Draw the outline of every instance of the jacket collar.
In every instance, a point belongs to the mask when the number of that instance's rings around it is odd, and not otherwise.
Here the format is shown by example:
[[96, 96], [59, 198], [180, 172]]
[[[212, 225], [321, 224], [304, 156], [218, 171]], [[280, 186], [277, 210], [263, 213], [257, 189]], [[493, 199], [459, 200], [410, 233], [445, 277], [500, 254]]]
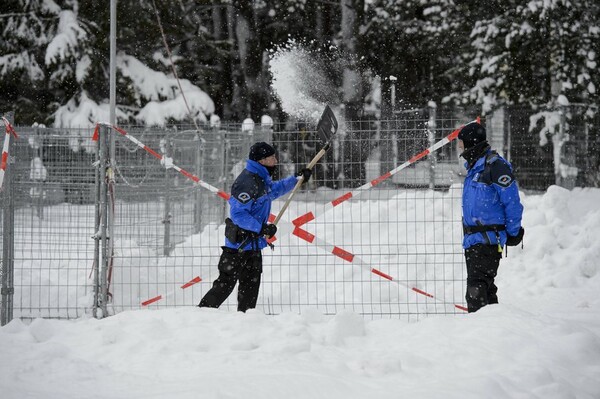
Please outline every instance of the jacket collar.
[[469, 166], [468, 162], [465, 162], [465, 168], [466, 168], [468, 172], [480, 172], [484, 168], [487, 157], [487, 155], [493, 150], [489, 149], [484, 153], [483, 153], [481, 157], [476, 161], [470, 169], [469, 170]]
[[247, 160], [246, 169], [252, 173], [259, 175], [267, 184], [268, 186], [271, 182], [271, 178], [268, 171], [264, 166], [257, 162], [252, 160]]

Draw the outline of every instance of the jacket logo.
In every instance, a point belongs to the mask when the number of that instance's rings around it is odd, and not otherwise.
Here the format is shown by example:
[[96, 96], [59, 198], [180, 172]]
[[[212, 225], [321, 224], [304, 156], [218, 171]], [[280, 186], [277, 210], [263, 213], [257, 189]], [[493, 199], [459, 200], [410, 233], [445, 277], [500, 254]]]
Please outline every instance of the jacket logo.
[[504, 186], [508, 186], [512, 180], [512, 178], [508, 175], [503, 175], [498, 178], [498, 182], [499, 184]]
[[251, 197], [248, 193], [244, 192], [243, 192], [238, 195], [238, 199], [243, 203], [244, 203], [248, 202], [251, 198]]

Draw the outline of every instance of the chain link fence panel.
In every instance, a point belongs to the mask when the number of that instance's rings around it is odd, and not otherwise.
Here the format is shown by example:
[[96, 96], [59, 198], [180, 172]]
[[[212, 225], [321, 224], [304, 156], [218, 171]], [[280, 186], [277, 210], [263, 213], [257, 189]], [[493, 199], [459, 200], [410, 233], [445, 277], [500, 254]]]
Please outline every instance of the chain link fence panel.
[[[277, 238], [275, 251], [265, 250], [263, 279], [258, 307], [270, 314], [316, 307], [329, 314], [347, 308], [370, 317], [418, 317], [435, 313], [462, 313], [455, 306], [463, 303], [465, 274], [461, 243], [461, 183], [465, 173], [454, 141], [383, 181], [378, 178], [450, 134], [455, 128], [475, 117], [455, 110], [423, 109], [397, 115], [393, 120], [341, 121], [330, 152], [316, 165], [313, 177], [294, 199], [284, 218], [287, 223], [314, 210], [318, 218], [302, 226], [303, 238], [314, 236], [312, 244], [289, 230]], [[108, 272], [109, 314], [143, 307], [146, 300], [161, 297], [148, 307], [195, 306], [218, 275], [217, 265], [223, 243], [224, 220], [228, 214], [227, 201], [168, 166], [172, 163], [217, 189], [228, 193], [235, 178], [243, 170], [250, 146], [259, 140], [274, 143], [280, 163], [273, 178], [287, 177], [307, 165], [321, 147], [313, 122], [289, 121], [250, 128], [239, 124], [204, 126], [201, 132], [186, 127], [166, 128], [119, 126], [162, 157], [162, 161], [115, 131], [114, 182], [108, 193], [114, 214], [112, 250]], [[4, 205], [9, 194], [14, 205], [14, 224], [2, 223], [2, 237], [10, 236], [14, 245], [14, 317], [74, 318], [90, 313], [93, 305], [94, 223], [96, 216], [95, 145], [91, 140], [93, 129], [63, 129], [17, 127], [20, 138], [14, 142], [11, 191], [1, 193]], [[508, 108], [485, 117], [489, 141], [513, 163], [521, 190], [542, 190], [555, 183], [553, 142], [540, 147], [540, 127], [532, 123], [534, 111]], [[598, 119], [591, 120], [573, 107], [563, 120], [565, 165], [576, 167], [575, 185], [598, 187]], [[332, 209], [330, 204], [352, 191], [353, 198]], [[222, 306], [233, 311], [236, 307], [236, 291]], [[274, 202], [272, 213], [277, 214], [286, 196]], [[353, 192], [375, 180], [376, 187]], [[181, 287], [199, 277], [201, 281], [185, 289]], [[430, 293], [435, 299], [418, 293]]]

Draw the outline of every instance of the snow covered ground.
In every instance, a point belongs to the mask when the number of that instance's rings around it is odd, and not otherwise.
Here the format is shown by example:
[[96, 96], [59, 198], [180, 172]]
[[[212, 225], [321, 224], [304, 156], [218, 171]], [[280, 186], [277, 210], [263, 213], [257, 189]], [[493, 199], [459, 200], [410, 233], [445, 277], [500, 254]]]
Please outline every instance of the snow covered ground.
[[509, 248], [508, 258], [502, 260], [497, 281], [501, 304], [487, 307], [471, 315], [431, 316], [414, 323], [401, 320], [366, 320], [354, 312], [342, 311], [328, 317], [309, 307], [302, 314], [288, 313], [268, 317], [258, 310], [242, 314], [233, 311], [190, 308], [127, 311], [102, 320], [86, 318], [68, 321], [36, 319], [29, 324], [15, 320], [0, 329], [0, 398], [19, 398], [285, 398], [596, 398], [600, 397], [600, 231], [600, 189], [577, 189], [570, 191], [553, 186], [543, 195], [524, 195], [525, 248]]

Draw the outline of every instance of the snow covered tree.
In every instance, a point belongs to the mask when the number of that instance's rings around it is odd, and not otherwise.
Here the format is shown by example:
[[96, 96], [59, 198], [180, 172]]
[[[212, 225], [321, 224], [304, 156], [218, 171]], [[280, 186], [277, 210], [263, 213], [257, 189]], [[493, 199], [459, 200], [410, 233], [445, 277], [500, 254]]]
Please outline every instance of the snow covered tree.
[[61, 88], [47, 82], [51, 78], [64, 79], [68, 68], [64, 60], [72, 59], [81, 42], [86, 40], [87, 34], [85, 26], [74, 24], [74, 12], [72, 7], [77, 4], [71, 1], [57, 2], [50, 0], [8, 0], [3, 2], [0, 17], [2, 29], [0, 33], [0, 109], [5, 110], [11, 109], [15, 111], [17, 122], [33, 123], [35, 121], [44, 121], [47, 114], [52, 111], [52, 106], [61, 95]]
[[462, 10], [466, 21], [473, 21], [465, 26], [470, 32], [470, 42], [463, 50], [462, 62], [457, 64], [463, 71], [457, 74], [457, 91], [447, 98], [460, 103], [474, 103], [482, 105], [488, 110], [499, 104], [555, 104], [561, 94], [570, 102], [598, 104], [597, 90], [600, 80], [597, 56], [600, 49], [600, 3], [594, 0], [573, 1], [569, 0], [546, 1], [542, 0], [499, 0], [491, 3], [472, 2]]
[[581, 128], [569, 132], [569, 126], [582, 118], [592, 118], [597, 113], [598, 95], [597, 89], [600, 83], [600, 72], [597, 59], [600, 48], [600, 3], [593, 0], [557, 0], [553, 1], [535, 0], [500, 0], [483, 4], [472, 2], [462, 10], [467, 20], [472, 21], [470, 42], [463, 48], [463, 61], [458, 63], [455, 93], [446, 98], [457, 103], [482, 105], [484, 112], [499, 106], [515, 104], [530, 106], [537, 111], [530, 119], [529, 132], [538, 132], [540, 136], [540, 146], [547, 146], [551, 141], [556, 181], [558, 185], [572, 186], [579, 173], [575, 156], [577, 141], [584, 143], [589, 139], [583, 136], [576, 139], [576, 134], [585, 135]]
[[398, 103], [394, 105], [395, 109], [406, 107], [420, 107], [432, 100], [439, 102], [447, 92], [453, 78], [449, 72], [458, 58], [463, 29], [453, 0], [375, 0], [366, 3], [364, 23], [360, 30], [360, 55], [364, 56], [367, 63], [374, 72], [381, 77], [382, 87], [382, 100], [385, 114], [391, 107], [391, 84], [395, 85], [396, 98]]
[[[10, 2], [1, 18], [5, 20], [0, 61], [0, 71], [3, 108], [10, 107], [15, 109], [17, 123], [52, 122], [56, 126], [90, 126], [100, 120], [108, 120], [109, 50], [109, 4], [100, 2], [17, 0]], [[131, 122], [163, 125], [167, 122], [189, 120], [190, 116], [181, 94], [180, 83], [191, 109], [191, 117], [201, 121], [214, 112], [214, 104], [211, 98], [193, 82], [183, 78], [178, 82], [173, 76], [164, 50], [151, 1], [118, 2], [117, 77], [117, 116], [120, 122]], [[175, 53], [174, 62], [185, 58]]]
[[[214, 103], [208, 95], [191, 81], [181, 74], [179, 83], [172, 72], [171, 66], [164, 47], [152, 2], [140, 0], [128, 2], [117, 2], [117, 117], [120, 123], [138, 123], [154, 125], [162, 125], [172, 122], [190, 121], [189, 117], [203, 122], [214, 111]], [[55, 125], [63, 125], [74, 122], [91, 124], [96, 121], [108, 118], [109, 50], [110, 12], [108, 4], [95, 2], [82, 2], [80, 9], [80, 19], [94, 21], [92, 25], [94, 41], [90, 66], [78, 81], [80, 88], [79, 92], [73, 95], [69, 102], [60, 107], [55, 114]], [[176, 63], [184, 58], [174, 51], [173, 60]], [[181, 89], [190, 108], [188, 112]]]

